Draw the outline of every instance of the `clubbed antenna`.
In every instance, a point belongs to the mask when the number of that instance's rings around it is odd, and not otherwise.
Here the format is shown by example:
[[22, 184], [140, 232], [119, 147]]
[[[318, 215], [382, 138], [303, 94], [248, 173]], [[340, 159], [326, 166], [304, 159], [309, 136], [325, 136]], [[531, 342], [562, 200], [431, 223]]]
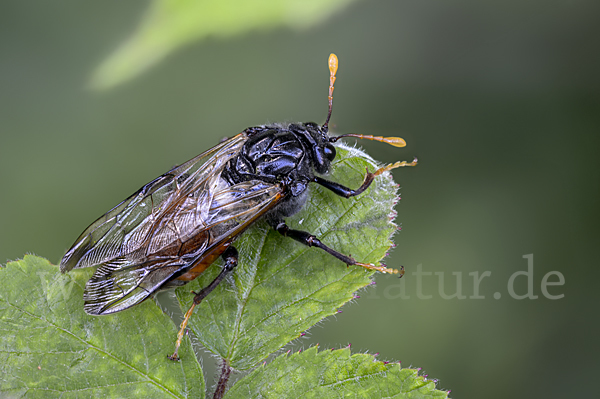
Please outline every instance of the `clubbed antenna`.
[[338, 60], [337, 56], [333, 53], [331, 53], [328, 60], [328, 64], [330, 72], [330, 80], [328, 100], [329, 105], [328, 114], [325, 122], [322, 126], [322, 128], [326, 133], [328, 130], [328, 123], [329, 123], [332, 111], [332, 104], [334, 87], [334, 83], [336, 79], [336, 74], [338, 67]]
[[345, 134], [340, 136], [332, 137], [328, 140], [331, 142], [335, 142], [341, 138], [348, 137], [356, 137], [356, 138], [372, 140], [386, 143], [393, 146], [398, 147], [403, 147], [407, 145], [404, 139], [397, 137], [388, 137], [368, 135], [356, 134]]
[[[338, 67], [338, 57], [332, 52], [329, 57], [328, 62], [330, 73], [330, 80], [328, 100], [329, 104], [328, 114], [325, 122], [322, 126], [322, 128], [326, 133], [328, 130], [328, 126], [332, 111], [332, 105], [334, 85], [336, 78], [336, 74]], [[330, 142], [335, 142], [341, 138], [346, 137], [353, 137], [383, 142], [396, 147], [402, 147], [406, 146], [406, 142], [402, 138], [396, 137], [388, 137], [357, 134], [346, 134], [335, 137], [328, 138]]]

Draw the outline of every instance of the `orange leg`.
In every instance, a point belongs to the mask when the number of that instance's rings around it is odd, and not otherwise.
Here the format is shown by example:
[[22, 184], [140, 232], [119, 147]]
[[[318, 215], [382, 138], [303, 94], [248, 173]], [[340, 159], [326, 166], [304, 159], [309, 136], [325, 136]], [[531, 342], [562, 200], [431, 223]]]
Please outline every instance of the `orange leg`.
[[178, 351], [184, 336], [187, 325], [196, 305], [200, 304], [203, 299], [215, 289], [218, 285], [226, 276], [229, 273], [237, 266], [238, 260], [238, 251], [231, 245], [222, 255], [226, 262], [225, 265], [217, 277], [207, 286], [198, 293], [192, 292], [195, 294], [192, 305], [186, 313], [184, 319], [181, 324], [177, 337], [174, 354], [168, 355], [168, 359], [176, 361], [179, 360]]

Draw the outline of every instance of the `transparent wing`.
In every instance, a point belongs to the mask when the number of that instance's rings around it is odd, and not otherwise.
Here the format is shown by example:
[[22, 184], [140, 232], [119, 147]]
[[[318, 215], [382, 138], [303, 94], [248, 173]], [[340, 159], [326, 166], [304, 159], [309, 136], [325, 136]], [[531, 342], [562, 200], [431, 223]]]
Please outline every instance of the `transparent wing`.
[[231, 241], [253, 222], [279, 202], [283, 195], [281, 186], [255, 180], [231, 186], [221, 176], [226, 164], [238, 154], [247, 137], [242, 133], [222, 143], [150, 182], [89, 226], [62, 259], [60, 266], [62, 272], [77, 268], [99, 266], [86, 285], [84, 296], [86, 312], [90, 314], [107, 314], [122, 310], [142, 301], [183, 273], [199, 265], [207, 265], [227, 247], [223, 244]]
[[[210, 205], [194, 216], [183, 213], [176, 213], [165, 224], [189, 223], [189, 219], [201, 220], [196, 231], [187, 238], [178, 237], [181, 242], [179, 252], [175, 253], [169, 247], [142, 259], [132, 261], [123, 256], [103, 263], [88, 282], [84, 291], [85, 311], [89, 314], [107, 314], [121, 311], [142, 301], [171, 282], [178, 276], [194, 267], [218, 256], [227, 247], [223, 244], [231, 241], [253, 222], [278, 203], [283, 196], [281, 187], [260, 181], [249, 181], [232, 186], [224, 187], [215, 192], [210, 201]], [[156, 235], [162, 237], [162, 233], [157, 230]]]
[[246, 138], [242, 133], [218, 145], [150, 182], [90, 225], [80, 236], [62, 259], [60, 266], [62, 273], [75, 268], [96, 266], [118, 258], [123, 258], [129, 261], [141, 260], [149, 254], [160, 251], [162, 247], [170, 245], [178, 234], [184, 236], [195, 228], [192, 212], [184, 212], [173, 220], [167, 216], [176, 212], [176, 208], [191, 207], [194, 203], [206, 206], [215, 188], [209, 185], [217, 184], [219, 179], [214, 179], [215, 175], [220, 177], [220, 173], [229, 160], [239, 152]]

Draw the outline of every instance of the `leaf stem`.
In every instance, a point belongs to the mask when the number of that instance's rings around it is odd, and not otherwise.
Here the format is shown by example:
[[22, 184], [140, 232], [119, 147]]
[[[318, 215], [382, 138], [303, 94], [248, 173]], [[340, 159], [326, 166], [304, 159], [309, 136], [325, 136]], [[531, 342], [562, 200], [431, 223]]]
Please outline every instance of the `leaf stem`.
[[213, 399], [220, 399], [224, 396], [228, 381], [232, 370], [227, 359], [223, 359], [222, 364], [220, 376], [217, 385], [216, 389], [214, 393]]

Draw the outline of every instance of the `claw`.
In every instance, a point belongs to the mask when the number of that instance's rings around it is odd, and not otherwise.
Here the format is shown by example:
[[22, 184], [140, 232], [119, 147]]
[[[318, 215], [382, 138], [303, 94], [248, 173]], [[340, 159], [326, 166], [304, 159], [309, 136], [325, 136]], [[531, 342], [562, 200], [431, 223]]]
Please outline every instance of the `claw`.
[[400, 272], [399, 271], [395, 269], [384, 267], [386, 266], [376, 266], [373, 264], [356, 263], [356, 265], [361, 266], [367, 269], [379, 271], [383, 273], [394, 274], [399, 274], [403, 275], [404, 273], [403, 267]]
[[408, 166], [416, 166], [419, 160], [415, 157], [413, 161], [409, 163], [410, 162], [404, 161], [400, 161], [383, 167], [377, 170], [374, 174], [374, 176], [377, 176], [387, 171], [389, 171], [396, 168]]

